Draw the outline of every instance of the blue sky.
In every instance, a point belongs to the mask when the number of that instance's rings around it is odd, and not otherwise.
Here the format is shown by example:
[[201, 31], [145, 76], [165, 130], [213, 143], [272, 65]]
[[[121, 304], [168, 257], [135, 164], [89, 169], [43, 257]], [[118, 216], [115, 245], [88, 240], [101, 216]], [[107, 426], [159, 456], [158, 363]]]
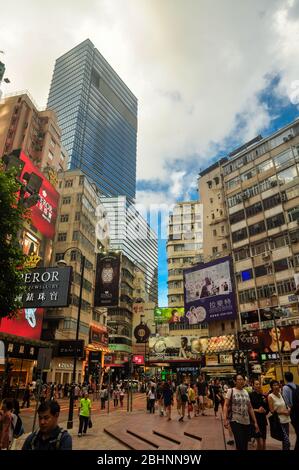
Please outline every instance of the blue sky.
[[[266, 88], [258, 94], [258, 99], [261, 104], [266, 107], [269, 117], [269, 125], [260, 130], [263, 137], [269, 135], [299, 117], [298, 107], [285, 98], [278, 95], [277, 91], [280, 81], [279, 74], [271, 79]], [[159, 306], [167, 306], [167, 265], [166, 240], [159, 237], [158, 245], [159, 249]], [[140, 180], [137, 185], [137, 190], [149, 190], [159, 192], [164, 192], [166, 197], [169, 190], [169, 186], [166, 182], [154, 181], [149, 182]], [[172, 170], [179, 171], [185, 171], [186, 180], [194, 179], [196, 182], [198, 173], [200, 169], [193, 161], [191, 165], [185, 165], [181, 162], [177, 162], [177, 165], [173, 165]], [[221, 157], [246, 142], [234, 138], [234, 136], [230, 136], [226, 139], [225, 148], [220, 151], [211, 159], [210, 164], [217, 160]], [[190, 200], [197, 200], [199, 195], [195, 187], [188, 194]], [[238, 116], [236, 122], [236, 129], [241, 129], [243, 124], [242, 120], [242, 116]], [[183, 199], [179, 196], [175, 201], [180, 201]], [[236, 130], [237, 135], [240, 131]], [[256, 137], [253, 134], [251, 138]]]

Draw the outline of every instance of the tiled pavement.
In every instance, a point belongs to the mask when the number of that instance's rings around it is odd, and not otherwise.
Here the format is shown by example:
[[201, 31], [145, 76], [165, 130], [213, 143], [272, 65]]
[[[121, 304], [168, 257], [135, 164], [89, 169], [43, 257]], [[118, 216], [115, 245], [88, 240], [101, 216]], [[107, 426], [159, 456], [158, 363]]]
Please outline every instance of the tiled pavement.
[[[225, 450], [224, 435], [225, 441], [229, 441], [229, 436], [222, 426], [222, 420], [214, 417], [213, 410], [207, 410], [207, 415], [189, 419], [185, 417], [184, 422], [178, 422], [178, 416], [174, 406], [171, 421], [167, 421], [167, 417], [160, 417], [157, 412], [153, 416], [145, 412], [145, 399], [144, 395], [134, 397], [134, 411], [129, 413], [124, 409], [113, 410], [109, 415], [98, 410], [99, 403], [95, 402], [92, 419], [93, 427], [89, 429], [87, 435], [80, 438], [77, 436], [78, 424], [78, 418], [75, 414], [74, 422], [75, 426], [70, 432], [73, 438], [73, 449], [80, 450], [123, 450], [134, 448], [139, 450], [152, 449], [166, 450], [179, 449]], [[281, 443], [267, 436], [267, 450], [281, 450]], [[16, 449], [21, 449], [26, 434], [17, 440]], [[292, 447], [294, 447], [295, 436], [291, 425], [291, 431], [290, 435]], [[66, 412], [60, 422], [61, 426], [66, 427]], [[228, 450], [233, 450], [235, 446], [226, 446]], [[254, 450], [250, 446], [248, 450]]]

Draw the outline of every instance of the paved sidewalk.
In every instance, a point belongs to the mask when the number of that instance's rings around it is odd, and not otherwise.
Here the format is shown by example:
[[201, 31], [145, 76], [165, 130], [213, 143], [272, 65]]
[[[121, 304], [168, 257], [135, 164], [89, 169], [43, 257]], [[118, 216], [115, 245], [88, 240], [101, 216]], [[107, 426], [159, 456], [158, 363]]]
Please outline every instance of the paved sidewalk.
[[[206, 450], [225, 450], [224, 433], [226, 443], [229, 439], [227, 431], [223, 429], [221, 418], [215, 418], [212, 409], [207, 410], [207, 416], [192, 417], [191, 419], [185, 418], [184, 422], [178, 422], [179, 417], [175, 408], [173, 409], [171, 421], [167, 421], [167, 417], [161, 417], [156, 413], [151, 415], [145, 412], [143, 406], [143, 398], [145, 404], [145, 397], [141, 397], [139, 406], [141, 408], [136, 410], [131, 413], [127, 413], [126, 408], [114, 410], [110, 414], [98, 412], [93, 414], [92, 419], [93, 423], [93, 427], [89, 429], [86, 436], [78, 437], [77, 435], [79, 422], [77, 415], [74, 418], [74, 427], [70, 432], [73, 438], [73, 450], [125, 450], [132, 448], [130, 443], [138, 441], [138, 433], [142, 439], [139, 447], [145, 450], [154, 448], [163, 449], [178, 448], [182, 448], [177, 444], [173, 443], [164, 437], [153, 436], [153, 430], [159, 431], [170, 436], [180, 436], [181, 442], [187, 449], [190, 442], [190, 448]], [[267, 450], [281, 450], [281, 443], [267, 436]], [[135, 434], [126, 440], [130, 445], [125, 445], [117, 439], [120, 435], [122, 441], [125, 433], [128, 437], [127, 430]], [[28, 433], [17, 440], [15, 449], [20, 450]], [[290, 426], [290, 430], [291, 448], [294, 449], [295, 435], [292, 426]], [[202, 441], [197, 440], [187, 437], [191, 433], [201, 437]], [[66, 420], [62, 420], [58, 423], [66, 429]], [[234, 446], [227, 446], [227, 450], [234, 450]], [[155, 442], [153, 443], [145, 442], [143, 439], [149, 440]], [[250, 445], [248, 450], [254, 450]], [[109, 434], [103, 430], [107, 429]]]

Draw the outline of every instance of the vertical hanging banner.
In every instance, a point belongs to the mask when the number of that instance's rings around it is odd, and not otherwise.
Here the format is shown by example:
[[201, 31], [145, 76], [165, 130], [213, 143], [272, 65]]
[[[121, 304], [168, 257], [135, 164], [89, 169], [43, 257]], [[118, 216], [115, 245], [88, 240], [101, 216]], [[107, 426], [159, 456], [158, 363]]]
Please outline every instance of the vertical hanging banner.
[[121, 264], [120, 253], [110, 253], [106, 255], [101, 253], [97, 255], [96, 277], [94, 301], [94, 307], [116, 307], [119, 305], [120, 285], [120, 266]]

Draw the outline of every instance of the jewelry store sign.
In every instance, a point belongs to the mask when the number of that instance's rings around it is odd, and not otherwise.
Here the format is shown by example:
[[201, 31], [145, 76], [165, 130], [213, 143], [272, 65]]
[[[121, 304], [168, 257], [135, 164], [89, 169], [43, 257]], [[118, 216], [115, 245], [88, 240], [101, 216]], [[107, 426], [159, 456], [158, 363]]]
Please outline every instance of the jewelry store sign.
[[67, 307], [70, 303], [70, 288], [72, 277], [72, 267], [68, 266], [62, 267], [35, 268], [22, 275], [26, 288], [26, 293], [22, 296], [23, 308], [40, 308], [38, 307], [50, 308]]

